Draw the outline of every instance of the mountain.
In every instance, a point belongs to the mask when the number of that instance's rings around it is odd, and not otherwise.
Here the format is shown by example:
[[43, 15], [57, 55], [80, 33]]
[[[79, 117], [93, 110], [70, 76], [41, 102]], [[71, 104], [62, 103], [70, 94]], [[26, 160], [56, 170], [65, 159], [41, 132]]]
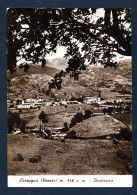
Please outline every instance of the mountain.
[[47, 66], [55, 68], [62, 70], [64, 70], [67, 66], [67, 60], [63, 58], [56, 58], [52, 59], [48, 59], [47, 62]]
[[[27, 72], [24, 72], [24, 70], [17, 67], [16, 72], [13, 74], [9, 74], [11, 73], [7, 72], [8, 83], [7, 88], [7, 92], [10, 93], [24, 93], [24, 95], [26, 98], [35, 96], [35, 94], [42, 92], [42, 88], [43, 89], [46, 91], [48, 88], [48, 82], [52, 80], [55, 74], [60, 72], [60, 69], [50, 66], [46, 65], [46, 66], [42, 68], [39, 64], [33, 65], [34, 64], [29, 64], [30, 67]], [[50, 64], [50, 62], [47, 63]]]
[[[131, 93], [132, 87], [132, 69], [131, 60], [123, 60], [116, 69], [110, 68], [105, 68], [102, 66], [87, 66], [86, 70], [81, 72], [79, 76], [79, 80], [75, 82], [73, 78], [68, 74], [64, 77], [63, 76], [62, 89], [60, 90], [53, 90], [54, 95], [57, 94], [66, 94], [70, 97], [76, 97], [78, 98], [84, 96], [93, 96], [98, 95], [98, 90], [104, 90], [104, 97], [111, 95], [106, 93], [106, 87], [110, 93], [110, 89], [130, 91]], [[8, 79], [8, 84], [7, 91], [14, 93], [24, 93], [25, 97], [31, 97], [38, 93], [45, 93], [48, 89], [48, 83], [54, 77], [56, 73], [58, 73], [67, 66], [67, 61], [62, 58], [51, 59], [47, 60], [46, 66], [43, 68], [38, 64], [34, 65], [29, 63], [30, 67], [27, 73], [18, 67], [15, 73], [11, 75], [8, 71], [7, 75]], [[45, 98], [49, 97], [45, 95]]]

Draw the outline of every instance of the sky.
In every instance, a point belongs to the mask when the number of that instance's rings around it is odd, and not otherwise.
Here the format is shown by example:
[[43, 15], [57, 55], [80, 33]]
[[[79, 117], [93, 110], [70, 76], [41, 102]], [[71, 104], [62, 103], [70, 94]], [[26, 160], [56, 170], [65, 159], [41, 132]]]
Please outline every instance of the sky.
[[[60, 58], [64, 58], [63, 57], [66, 52], [66, 47], [62, 46], [58, 46], [57, 48], [57, 52], [55, 53], [49, 54], [51, 55], [47, 54], [45, 58], [48, 59]], [[25, 62], [25, 59], [24, 58], [22, 59], [21, 60], [17, 62], [17, 66], [18, 65]], [[29, 64], [29, 61], [28, 62]], [[31, 64], [31, 61], [30, 62]]]
[[[47, 54], [45, 58], [47, 59], [62, 58], [63, 58], [63, 57], [66, 52], [66, 47], [62, 46], [58, 46], [57, 48], [57, 52], [55, 53], [49, 54], [51, 55]], [[123, 56], [122, 60], [129, 59], [131, 59], [131, 56]], [[18, 60], [17, 65], [18, 65], [25, 62], [25, 59], [23, 59], [19, 61]], [[121, 59], [121, 55], [118, 54], [117, 58], [114, 60], [119, 61]], [[31, 61], [30, 62], [31, 64]]]
[[66, 52], [66, 47], [62, 46], [58, 46], [57, 48], [57, 52], [52, 54], [52, 55], [47, 54], [46, 57], [48, 59], [58, 58], [62, 58]]

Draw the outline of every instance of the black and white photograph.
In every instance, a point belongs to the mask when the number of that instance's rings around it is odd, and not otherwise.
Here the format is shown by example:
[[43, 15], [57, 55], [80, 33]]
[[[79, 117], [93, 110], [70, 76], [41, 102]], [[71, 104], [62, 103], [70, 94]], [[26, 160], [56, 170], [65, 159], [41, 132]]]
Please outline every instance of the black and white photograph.
[[[132, 31], [131, 8], [7, 8], [7, 157], [8, 187], [24, 187], [26, 184], [29, 187], [56, 187], [92, 187], [96, 186], [125, 187], [131, 187], [132, 183], [132, 71], [132, 44], [131, 39]], [[122, 180], [116, 180], [120, 184], [115, 183], [115, 177], [122, 178]]]

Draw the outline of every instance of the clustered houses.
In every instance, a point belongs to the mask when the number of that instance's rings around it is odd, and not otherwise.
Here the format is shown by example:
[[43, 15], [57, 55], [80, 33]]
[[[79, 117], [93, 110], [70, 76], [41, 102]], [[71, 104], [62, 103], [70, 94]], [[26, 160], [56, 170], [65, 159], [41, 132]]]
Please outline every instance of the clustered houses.
[[[75, 100], [73, 101], [64, 100], [56, 99], [56, 102], [54, 97], [48, 100], [41, 99], [35, 99], [31, 98], [25, 99], [26, 100], [19, 98], [21, 99], [17, 98], [13, 100], [7, 100], [7, 106], [8, 108], [21, 109], [28, 109], [37, 108], [43, 106], [53, 106], [60, 105], [77, 104], [81, 104], [81, 102]], [[84, 97], [83, 99], [83, 103], [86, 104], [90, 104], [95, 105], [99, 107], [99, 109], [109, 107], [115, 107], [117, 104], [122, 103], [127, 104], [132, 102], [132, 98], [131, 95], [125, 95], [127, 96], [122, 95], [118, 95], [120, 96], [116, 98], [120, 98], [121, 99], [113, 100], [104, 100], [103, 98], [96, 96], [92, 96]]]
[[34, 99], [30, 98], [25, 100], [23, 99], [15, 98], [17, 99], [11, 100], [7, 100], [7, 107], [10, 108], [21, 109], [25, 109], [38, 108], [40, 106], [44, 105], [44, 99]]
[[[15, 93], [13, 98], [10, 93], [7, 97], [8, 98], [7, 102], [7, 105], [8, 109], [28, 109], [39, 108], [42, 106], [54, 106], [58, 105], [58, 106], [62, 105], [77, 104], [81, 104], [82, 102], [85, 104], [90, 104], [94, 106], [94, 109], [102, 110], [100, 109], [111, 107], [116, 108], [117, 105], [121, 103], [121, 106], [123, 103], [123, 108], [128, 104], [132, 102], [132, 95], [130, 94], [121, 94], [117, 95], [115, 100], [113, 99], [107, 100], [103, 100], [105, 99], [101, 98], [101, 91], [99, 91], [98, 95], [94, 96], [86, 96], [81, 98], [81, 102], [77, 100], [73, 99], [75, 100], [71, 101], [71, 95], [69, 98], [69, 94], [67, 94], [63, 92], [57, 92], [59, 93], [54, 95], [56, 96], [47, 100], [45, 100], [43, 99], [42, 94], [37, 94], [36, 98], [37, 99], [33, 98], [24, 99], [24, 97], [21, 98], [17, 95]], [[132, 109], [131, 106], [130, 108]], [[18, 98], [15, 98], [16, 97]], [[132, 104], [131, 105], [132, 107]]]
[[96, 96], [92, 97], [87, 97], [83, 98], [83, 103], [92, 105], [94, 106], [94, 110], [100, 110], [99, 112], [103, 110], [101, 109], [107, 108], [105, 109], [112, 108], [116, 109], [120, 107], [122, 108], [120, 109], [124, 109], [122, 110], [126, 109], [127, 106], [131, 108], [129, 108], [131, 111], [132, 107], [132, 97], [129, 93], [129, 95], [122, 95], [116, 96], [116, 97], [121, 99], [115, 99], [105, 100], [102, 98]]

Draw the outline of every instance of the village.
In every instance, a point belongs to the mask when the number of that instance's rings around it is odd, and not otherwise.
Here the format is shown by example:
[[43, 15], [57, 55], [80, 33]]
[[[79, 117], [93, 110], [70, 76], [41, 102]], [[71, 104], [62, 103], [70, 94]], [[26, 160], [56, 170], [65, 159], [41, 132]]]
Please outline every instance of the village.
[[[67, 97], [63, 96], [60, 100], [58, 97], [61, 92], [58, 92], [58, 94], [55, 94], [55, 98], [43, 99], [42, 94], [38, 94], [36, 99], [32, 98], [21, 98], [15, 97], [15, 93], [13, 99], [7, 100], [7, 111], [20, 114], [20, 117], [26, 119], [27, 115], [26, 110], [28, 113], [28, 117], [32, 112], [32, 116], [33, 116], [35, 112], [35, 116], [33, 120], [29, 120], [27, 119], [25, 127], [25, 132], [32, 133], [40, 133], [43, 138], [52, 139], [63, 139], [67, 136], [67, 132], [71, 123], [72, 118], [78, 113], [82, 113], [84, 117], [84, 114], [86, 110], [90, 110], [90, 117], [108, 114], [123, 113], [127, 113], [131, 112], [132, 108], [131, 100], [132, 100], [131, 96], [130, 94], [124, 95], [119, 95], [115, 100], [114, 98], [109, 100], [101, 97], [101, 91], [98, 91], [98, 95], [96, 96], [86, 96], [80, 99], [70, 98], [68, 95]], [[39, 115], [41, 111], [45, 111], [49, 119], [48, 124], [47, 122], [46, 127], [42, 128], [41, 124], [38, 119]], [[21, 133], [21, 129], [16, 127], [13, 129], [13, 133], [16, 134]], [[56, 119], [61, 121], [58, 122], [60, 123], [56, 123]], [[64, 123], [68, 124], [66, 125], [68, 126], [64, 127]], [[67, 130], [64, 129], [67, 128]]]
[[[21, 121], [21, 124], [17, 125], [13, 125], [13, 129], [12, 132], [8, 133], [8, 138], [9, 148], [12, 143], [12, 153], [9, 153], [9, 174], [18, 174], [22, 173], [24, 163], [28, 164], [27, 172], [33, 172], [35, 167], [38, 174], [60, 174], [60, 169], [51, 168], [50, 164], [53, 164], [54, 158], [59, 162], [58, 167], [61, 167], [61, 173], [64, 174], [70, 174], [73, 170], [74, 165], [76, 174], [82, 174], [78, 167], [83, 167], [82, 165], [84, 161], [78, 161], [74, 158], [82, 159], [80, 158], [86, 159], [86, 163], [93, 163], [93, 169], [81, 169], [87, 174], [97, 174], [97, 171], [103, 170], [103, 174], [119, 174], [119, 166], [122, 167], [120, 173], [128, 174], [132, 172], [131, 159], [131, 143], [132, 121], [131, 117], [132, 107], [132, 102], [131, 95], [127, 94], [123, 96], [119, 94], [119, 96], [112, 99], [107, 99], [103, 98], [100, 91], [99, 91], [96, 96], [86, 96], [80, 99], [74, 98], [68, 96], [60, 99], [58, 97], [59, 91], [55, 98], [51, 97], [47, 99], [43, 98], [42, 94], [38, 94], [37, 98], [27, 98], [14, 96], [12, 99], [7, 99], [7, 112], [15, 114], [14, 117]], [[93, 160], [95, 154], [100, 160], [100, 165], [95, 169]], [[112, 163], [113, 155], [118, 162], [119, 162], [115, 168], [110, 166]], [[69, 168], [69, 159], [77, 163]], [[106, 159], [107, 165], [105, 169], [102, 159]], [[67, 166], [63, 164], [65, 157], [67, 160]], [[18, 171], [10, 165], [13, 163], [13, 167], [18, 165]], [[77, 146], [81, 151], [81, 153], [77, 152]], [[34, 168], [29, 164], [34, 163]], [[94, 145], [94, 152], [93, 150], [92, 145]], [[11, 125], [9, 121], [7, 125]], [[44, 167], [46, 162], [46, 168]], [[14, 155], [14, 150], [16, 151]]]
[[[56, 105], [60, 106], [72, 104], [86, 104], [93, 105], [95, 110], [97, 109], [101, 111], [104, 108], [112, 107], [115, 108], [121, 105], [124, 110], [128, 104], [129, 106], [130, 104], [130, 110], [132, 105], [131, 103], [132, 101], [132, 95], [130, 94], [123, 94], [125, 95], [120, 94], [115, 97], [117, 98], [109, 99], [105, 99], [101, 97], [101, 91], [99, 91], [97, 96], [85, 96], [81, 98], [78, 100], [77, 98], [73, 98], [73, 100], [72, 101], [72, 97], [66, 96], [68, 97], [62, 96], [62, 98], [58, 98], [58, 94], [59, 96], [61, 92], [57, 92], [59, 93], [54, 95], [56, 96], [55, 98], [51, 97], [53, 98], [44, 99], [42, 94], [38, 94], [36, 99], [32, 98], [26, 98], [16, 97], [19, 95], [15, 93], [11, 95], [13, 95], [13, 98], [7, 99], [7, 109], [10, 110], [16, 110], [23, 109], [21, 110], [28, 109], [40, 109], [41, 106], [56, 106]], [[9, 95], [10, 97], [12, 96], [10, 95]]]

